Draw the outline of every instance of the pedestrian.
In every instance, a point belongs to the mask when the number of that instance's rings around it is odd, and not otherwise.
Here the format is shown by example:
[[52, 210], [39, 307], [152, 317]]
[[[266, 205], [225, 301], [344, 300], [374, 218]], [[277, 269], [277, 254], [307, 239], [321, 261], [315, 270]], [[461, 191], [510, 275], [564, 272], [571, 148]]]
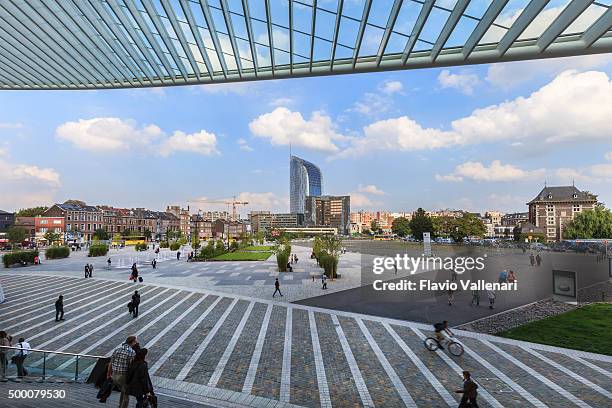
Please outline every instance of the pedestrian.
[[509, 273], [507, 281], [509, 283], [515, 283], [517, 279], [516, 278], [514, 271], [510, 270]]
[[327, 289], [327, 276], [324, 274], [322, 274], [322, 288], [323, 290]]
[[155, 269], [156, 269], [156, 265], [157, 263], [156, 259], [153, 259], [151, 265], [152, 263], [152, 268]]
[[93, 270], [93, 264], [89, 264], [89, 278], [92, 278]]
[[59, 295], [59, 296], [55, 303], [56, 316], [55, 321], [63, 321], [64, 319], [63, 299], [63, 295]]
[[6, 332], [7, 331], [0, 331], [0, 374], [1, 378], [6, 378], [6, 370], [8, 366], [8, 361], [7, 354], [9, 349], [5, 349], [1, 347], [11, 347], [11, 343], [10, 338]]
[[89, 272], [89, 264], [86, 264], [84, 268], [85, 279], [86, 278], [88, 278]]
[[295, 258], [295, 262], [297, 265], [298, 261], [298, 258], [296, 253]]
[[541, 261], [542, 259], [539, 253], [536, 256], [536, 263], [538, 267], [541, 265]]
[[138, 278], [138, 270], [135, 262], [132, 266], [131, 270], [132, 270], [130, 278], [135, 283], [137, 282]]
[[180, 255], [181, 255], [180, 251], [177, 251], [176, 256], [177, 260], [180, 260]]
[[108, 270], [109, 269], [111, 269], [111, 258], [109, 257], [107, 261]]
[[507, 281], [508, 273], [506, 270], [502, 270], [504, 271], [500, 272], [498, 279], [498, 283], [506, 283]]
[[494, 291], [489, 289], [488, 291], [487, 289], [487, 296], [489, 303], [489, 309], [493, 309], [494, 308], [495, 298], [495, 293]]
[[12, 360], [16, 364], [17, 368], [17, 376], [20, 378], [24, 377], [28, 375], [28, 371], [24, 366], [24, 361], [29, 353], [31, 348], [29, 343], [24, 341], [26, 340], [22, 337], [20, 337], [17, 346], [19, 349], [16, 353]]
[[454, 290], [450, 289], [448, 289], [447, 294], [448, 301], [448, 305], [451, 306], [454, 299]]
[[397, 261], [394, 261], [393, 268], [394, 266], [394, 274], [397, 275], [397, 269], [398, 271], [397, 265]]
[[138, 315], [138, 309], [140, 301], [140, 296], [137, 290], [136, 290], [132, 296], [133, 313], [133, 317], [136, 318]]
[[107, 375], [107, 378], [112, 378], [114, 383], [121, 391], [119, 404], [119, 408], [127, 408], [129, 405], [129, 395], [127, 389], [127, 382], [126, 380], [128, 369], [134, 358], [136, 353], [133, 348], [137, 345], [137, 340], [136, 336], [129, 336], [123, 344], [113, 352]]
[[275, 280], [274, 286], [275, 284], [275, 292], [274, 290], [273, 299], [278, 291], [278, 293], [279, 293], [282, 298], [283, 296], [280, 290], [280, 283], [277, 277]]
[[457, 393], [463, 394], [460, 403], [459, 408], [466, 408], [470, 407], [474, 408], [478, 408], [477, 399], [477, 391], [478, 385], [471, 379], [471, 375], [469, 371], [463, 371], [463, 389], [454, 391]]
[[530, 256], [530, 262], [531, 266], [534, 266], [535, 264], [535, 257], [533, 253], [531, 253]]
[[470, 306], [472, 306], [475, 304], [477, 306], [479, 306], [479, 290], [472, 290], [471, 293], [472, 297], [471, 301]]
[[[127, 371], [126, 380], [128, 394], [136, 397], [137, 402], [136, 407], [139, 408], [150, 405], [144, 401], [152, 402], [156, 399], [154, 393], [153, 387], [148, 370], [148, 365], [146, 361], [146, 357], [148, 352], [147, 348], [139, 348], [135, 353], [134, 358]], [[156, 404], [151, 404], [152, 406], [156, 406]]]

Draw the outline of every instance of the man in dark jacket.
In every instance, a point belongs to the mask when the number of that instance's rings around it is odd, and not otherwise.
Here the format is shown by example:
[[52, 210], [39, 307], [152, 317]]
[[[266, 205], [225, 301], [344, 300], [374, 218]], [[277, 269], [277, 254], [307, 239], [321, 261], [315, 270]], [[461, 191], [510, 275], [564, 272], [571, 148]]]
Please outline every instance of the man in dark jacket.
[[141, 348], [136, 351], [133, 362], [131, 363], [127, 372], [126, 379], [127, 390], [128, 394], [136, 397], [138, 407], [143, 405], [144, 400], [148, 400], [155, 399], [153, 387], [148, 370], [148, 365], [145, 360], [148, 350], [145, 348]]
[[63, 300], [63, 295], [59, 295], [59, 297], [56, 301], [55, 303], [56, 317], [55, 321], [63, 321], [64, 319]]
[[133, 317], [136, 318], [138, 315], [138, 308], [140, 301], [140, 296], [137, 290], [136, 290], [132, 296], [133, 313]]
[[471, 379], [471, 375], [469, 371], [463, 371], [463, 378], [464, 380], [463, 385], [463, 389], [454, 391], [457, 393], [463, 394], [462, 398], [460, 402], [459, 408], [468, 408], [466, 407], [478, 408], [477, 399], [477, 384]]

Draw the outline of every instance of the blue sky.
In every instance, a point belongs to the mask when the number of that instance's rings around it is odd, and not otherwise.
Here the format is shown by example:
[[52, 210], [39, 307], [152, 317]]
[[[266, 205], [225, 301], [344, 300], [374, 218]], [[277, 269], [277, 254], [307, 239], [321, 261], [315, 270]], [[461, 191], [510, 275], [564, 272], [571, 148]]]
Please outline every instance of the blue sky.
[[325, 194], [352, 194], [352, 209], [412, 210], [416, 208], [465, 208], [471, 210], [525, 211], [524, 203], [537, 194], [546, 180], [551, 185], [572, 183], [598, 194], [603, 202], [612, 203], [612, 56], [607, 55], [465, 67], [297, 79], [225, 85], [102, 91], [0, 91], [0, 208], [9, 210], [77, 198], [93, 204], [160, 209], [169, 204], [187, 204], [187, 200], [202, 197], [212, 199], [238, 196], [253, 203], [249, 208], [288, 211], [288, 154], [291, 141], [293, 153], [318, 164], [323, 169]]

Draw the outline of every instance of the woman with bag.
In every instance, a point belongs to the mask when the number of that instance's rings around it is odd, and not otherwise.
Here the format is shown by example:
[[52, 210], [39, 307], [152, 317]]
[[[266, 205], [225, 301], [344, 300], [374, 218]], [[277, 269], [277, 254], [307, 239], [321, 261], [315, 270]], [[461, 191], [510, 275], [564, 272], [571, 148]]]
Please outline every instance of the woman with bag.
[[148, 352], [147, 348], [138, 348], [136, 352], [135, 356], [128, 370], [126, 381], [128, 394], [136, 397], [137, 401], [136, 408], [152, 407], [156, 408], [157, 406], [156, 397], [153, 391], [153, 387], [148, 370], [148, 365], [145, 359]]

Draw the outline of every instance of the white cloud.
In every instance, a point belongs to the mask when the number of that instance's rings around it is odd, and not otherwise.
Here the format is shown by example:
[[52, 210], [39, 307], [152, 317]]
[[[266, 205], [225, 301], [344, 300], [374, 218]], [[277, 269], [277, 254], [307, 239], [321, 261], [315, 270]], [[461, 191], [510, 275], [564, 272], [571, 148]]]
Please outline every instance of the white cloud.
[[96, 152], [124, 152], [135, 148], [148, 149], [159, 154], [166, 156], [174, 152], [191, 152], [206, 155], [219, 153], [216, 147], [216, 138], [215, 134], [203, 130], [190, 134], [178, 130], [168, 137], [158, 126], [152, 124], [140, 126], [134, 121], [111, 117], [101, 117], [103, 118], [81, 119], [60, 125], [56, 130], [56, 138], [72, 143], [78, 149]]
[[53, 201], [53, 196], [57, 188], [61, 186], [60, 177], [57, 171], [51, 168], [45, 168], [34, 165], [10, 162], [5, 157], [9, 154], [5, 151], [4, 155], [0, 156], [0, 191], [6, 192], [0, 195], [0, 208], [7, 209], [14, 209], [37, 205], [46, 204]]
[[22, 123], [14, 122], [0, 122], [0, 129], [20, 129], [24, 127]]
[[101, 152], [116, 151], [123, 151], [136, 146], [146, 146], [156, 139], [160, 138], [163, 133], [161, 129], [154, 125], [147, 125], [139, 127], [134, 121], [111, 117], [100, 117], [102, 118], [84, 119], [80, 119], [74, 122], [67, 122], [59, 126], [56, 130], [56, 136], [61, 140], [70, 142], [80, 149], [85, 150]]
[[489, 166], [487, 166], [479, 162], [474, 162], [470, 161], [456, 166], [455, 171], [448, 175], [442, 176], [436, 175], [436, 180], [441, 181], [460, 181], [467, 179], [478, 181], [494, 182], [523, 180], [529, 178], [537, 178], [544, 174], [544, 170], [542, 169], [531, 171], [524, 170], [510, 164], [503, 165], [499, 160], [493, 160]]
[[313, 112], [309, 120], [304, 119], [301, 113], [292, 111], [283, 107], [278, 107], [271, 112], [261, 115], [249, 123], [249, 129], [255, 136], [270, 140], [271, 145], [284, 146], [291, 144], [294, 146], [308, 149], [331, 152], [338, 152], [338, 147], [334, 142], [339, 141], [346, 140], [346, 137], [336, 132], [335, 127], [330, 117], [322, 112]]
[[385, 93], [385, 94], [389, 95], [402, 92], [403, 88], [403, 84], [399, 81], [385, 81], [379, 88], [381, 92]]
[[271, 106], [278, 107], [286, 107], [293, 104], [294, 102], [295, 101], [291, 98], [285, 97], [281, 97], [273, 100], [269, 102], [270, 107]]
[[452, 73], [448, 70], [442, 70], [438, 77], [438, 82], [442, 88], [453, 88], [458, 90], [467, 95], [472, 95], [475, 87], [480, 83], [480, 81], [477, 75], [464, 72], [456, 74]]
[[359, 184], [357, 192], [364, 193], [376, 195], [385, 195], [386, 193], [374, 185], [363, 185]]
[[471, 115], [451, 122], [451, 131], [434, 128], [425, 128], [407, 116], [375, 122], [364, 128], [364, 136], [352, 139], [349, 147], [339, 154], [341, 156], [360, 155], [377, 150], [401, 150], [406, 151], [425, 150], [462, 145], [498, 142], [516, 143], [525, 140], [532, 144], [537, 140], [539, 145], [566, 142], [608, 141], [612, 114], [612, 82], [605, 73], [594, 71], [580, 73], [573, 71], [566, 71], [556, 77], [553, 81], [526, 97], [518, 97], [513, 100], [475, 110]]
[[253, 91], [256, 86], [255, 84], [244, 82], [236, 82], [234, 83], [227, 83], [213, 84], [197, 85], [193, 87], [197, 89], [209, 94], [220, 94], [225, 95], [230, 94], [245, 95]]
[[367, 195], [359, 192], [351, 192], [346, 195], [350, 195], [350, 200], [351, 208], [367, 208], [378, 207], [383, 205], [383, 201], [374, 201], [370, 199]]
[[605, 159], [608, 160], [612, 160], [612, 150], [611, 152], [607, 152], [604, 156]]
[[204, 155], [208, 155], [219, 154], [216, 145], [217, 142], [215, 134], [202, 130], [198, 132], [190, 134], [188, 134], [181, 131], [175, 131], [172, 136], [165, 140], [160, 147], [160, 154], [166, 156], [174, 152], [192, 152]]
[[572, 181], [577, 181], [587, 183], [607, 183], [612, 182], [612, 163], [603, 163], [601, 164], [596, 164], [580, 168], [560, 168], [555, 171], [555, 175], [559, 180], [561, 182], [568, 183]]
[[241, 150], [249, 152], [251, 152], [255, 150], [249, 146], [247, 141], [243, 138], [239, 138], [237, 141], [238, 144], [240, 149]]

